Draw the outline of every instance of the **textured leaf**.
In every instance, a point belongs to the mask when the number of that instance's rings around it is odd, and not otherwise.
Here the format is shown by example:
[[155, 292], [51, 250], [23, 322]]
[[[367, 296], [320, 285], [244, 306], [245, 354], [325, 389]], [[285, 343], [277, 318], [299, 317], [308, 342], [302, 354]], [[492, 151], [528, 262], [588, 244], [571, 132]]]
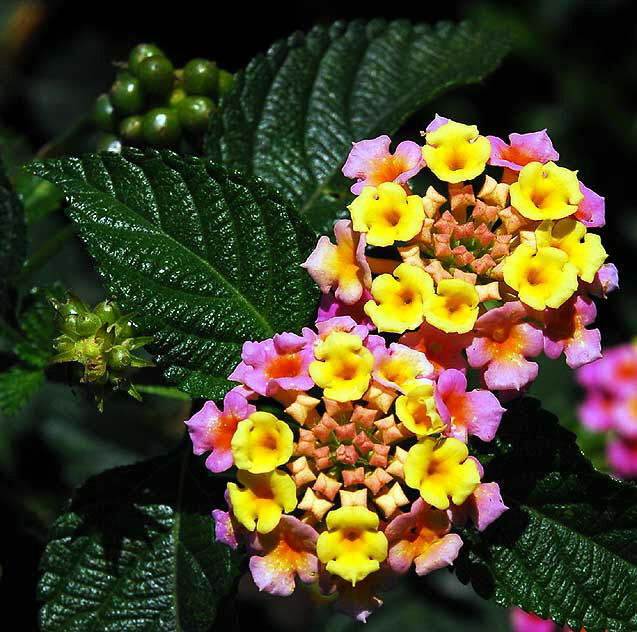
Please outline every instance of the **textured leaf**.
[[298, 330], [309, 322], [316, 309], [317, 291], [310, 277], [299, 266], [314, 246], [314, 236], [287, 204], [264, 183], [246, 178], [198, 158], [183, 158], [171, 153], [129, 151], [122, 155], [106, 154], [55, 160], [31, 165], [33, 172], [61, 187], [69, 201], [69, 215], [77, 225], [111, 292], [126, 310], [134, 311], [145, 333], [154, 334], [157, 361], [166, 367], [166, 376], [191, 395], [218, 398], [229, 388], [226, 378], [239, 360], [243, 341], [263, 339], [283, 330]]
[[220, 480], [205, 476], [186, 450], [170, 456], [158, 458], [132, 466], [110, 470], [91, 479], [78, 491], [68, 510], [53, 525], [50, 539], [41, 562], [42, 577], [39, 586], [39, 597], [44, 602], [40, 618], [43, 632], [82, 632], [96, 629], [101, 632], [174, 631], [202, 632], [211, 630], [223, 599], [232, 588], [238, 572], [238, 557], [226, 546], [214, 541], [214, 524], [210, 514], [211, 507], [221, 504], [222, 486]]
[[20, 410], [39, 389], [44, 379], [44, 371], [41, 369], [33, 369], [23, 368], [17, 365], [12, 367], [8, 370], [0, 373], [0, 412], [5, 415], [11, 416]]
[[554, 416], [540, 409], [536, 400], [527, 399], [513, 405], [505, 416], [496, 440], [491, 444], [480, 444], [475, 452], [486, 465], [486, 479], [500, 482], [505, 502], [511, 509], [482, 534], [468, 531], [457, 568], [459, 577], [464, 581], [470, 581], [478, 592], [504, 606], [514, 604], [576, 630], [586, 627], [587, 632], [630, 632], [637, 629], [637, 486], [617, 481], [596, 471], [579, 451], [573, 434], [559, 426]]
[[26, 255], [26, 231], [24, 214], [22, 205], [5, 174], [3, 166], [0, 162], [0, 228], [2, 232], [2, 248], [0, 248], [0, 312], [4, 312], [8, 309], [7, 298], [7, 292], [11, 288], [13, 280], [20, 270]]
[[318, 231], [330, 228], [348, 188], [340, 170], [354, 141], [392, 133], [413, 113], [443, 91], [465, 84], [477, 82], [494, 69], [508, 48], [501, 35], [476, 25], [442, 23], [434, 26], [377, 20], [371, 22], [339, 22], [329, 27], [317, 26], [305, 36], [299, 33], [274, 44], [266, 55], [259, 55], [237, 76], [232, 90], [225, 98], [218, 114], [212, 120], [205, 148], [212, 159], [246, 174], [259, 176], [275, 186]]

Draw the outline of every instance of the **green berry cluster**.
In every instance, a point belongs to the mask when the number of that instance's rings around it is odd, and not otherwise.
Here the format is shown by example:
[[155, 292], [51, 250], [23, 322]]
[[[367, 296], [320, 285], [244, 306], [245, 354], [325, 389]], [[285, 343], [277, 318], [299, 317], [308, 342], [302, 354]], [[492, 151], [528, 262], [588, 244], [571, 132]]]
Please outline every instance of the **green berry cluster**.
[[99, 150], [120, 151], [122, 145], [164, 147], [187, 150], [188, 146], [197, 146], [207, 125], [210, 114], [216, 110], [218, 99], [232, 86], [233, 76], [226, 71], [218, 68], [215, 62], [198, 58], [190, 60], [182, 69], [175, 69], [172, 63], [155, 44], [139, 44], [131, 52], [127, 63], [118, 74], [109, 92], [101, 95], [96, 100], [93, 117], [96, 125], [103, 133], [99, 143]]
[[116, 390], [124, 390], [137, 399], [142, 399], [128, 377], [128, 369], [155, 366], [151, 362], [132, 353], [152, 341], [152, 337], [137, 336], [130, 314], [123, 314], [117, 304], [111, 300], [102, 301], [91, 310], [85, 302], [73, 295], [69, 295], [65, 303], [51, 298], [52, 304], [56, 312], [56, 325], [61, 334], [54, 340], [55, 355], [51, 359], [51, 363], [78, 363], [84, 368], [79, 382], [90, 384], [93, 389], [100, 409], [102, 408], [104, 388], [109, 384]]

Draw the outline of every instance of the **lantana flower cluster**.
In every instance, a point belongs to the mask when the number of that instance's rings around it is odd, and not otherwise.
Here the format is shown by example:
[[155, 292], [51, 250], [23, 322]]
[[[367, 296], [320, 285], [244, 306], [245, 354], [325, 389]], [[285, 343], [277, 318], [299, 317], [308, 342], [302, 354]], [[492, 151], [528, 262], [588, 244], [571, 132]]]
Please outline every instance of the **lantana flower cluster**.
[[[518, 608], [514, 608], [511, 613], [511, 621], [514, 632], [574, 632], [567, 626], [561, 628], [551, 620], [543, 619], [534, 614], [526, 612]], [[580, 632], [587, 632], [583, 627]]]
[[578, 381], [586, 390], [586, 396], [578, 411], [581, 422], [592, 432], [607, 432], [611, 437], [607, 445], [607, 460], [614, 473], [621, 478], [637, 479], [637, 340], [633, 342], [605, 349], [603, 357], [577, 371], [576, 376]]
[[[424, 352], [430, 361], [462, 370], [468, 366], [480, 370], [485, 386], [493, 391], [522, 391], [537, 377], [538, 365], [530, 359], [544, 353], [552, 359], [564, 354], [569, 367], [577, 368], [600, 357], [600, 332], [590, 328], [597, 314], [591, 295], [604, 296], [618, 286], [616, 266], [605, 263], [607, 256], [599, 235], [590, 230], [604, 225], [604, 199], [579, 181], [577, 173], [557, 164], [559, 156], [546, 131], [509, 135], [509, 142], [493, 136], [481, 136], [477, 127], [436, 116], [423, 133], [424, 145], [404, 140], [392, 154], [388, 135], [355, 143], [343, 168], [344, 175], [355, 180], [351, 190], [356, 197], [348, 207], [351, 219], [337, 221], [334, 229], [335, 243], [323, 236], [304, 265], [324, 293], [322, 308], [329, 315], [349, 314], [383, 332], [402, 334], [401, 343]], [[412, 192], [410, 180], [416, 176], [434, 182], [420, 195]]]
[[460, 370], [435, 367], [423, 352], [370, 333], [369, 328], [346, 316], [318, 322], [316, 330], [304, 329], [301, 336], [285, 332], [265, 341], [244, 343], [241, 362], [229, 378], [241, 384], [227, 394], [221, 409], [210, 401], [187, 422], [196, 455], [207, 453], [206, 466], [215, 473], [236, 466], [236, 481], [227, 485], [228, 510], [215, 509], [216, 538], [236, 548], [241, 542], [250, 553], [249, 567], [256, 586], [275, 595], [289, 595], [295, 590], [296, 578], [305, 583], [317, 582], [324, 594], [336, 594], [337, 607], [362, 621], [382, 602], [378, 594], [411, 568], [421, 576], [454, 562], [463, 542], [453, 529], [470, 519], [482, 530], [505, 510], [497, 482], [482, 482], [483, 466], [468, 453], [467, 438], [472, 434], [487, 442], [494, 437], [504, 410], [492, 393], [481, 389], [467, 391], [467, 379]]

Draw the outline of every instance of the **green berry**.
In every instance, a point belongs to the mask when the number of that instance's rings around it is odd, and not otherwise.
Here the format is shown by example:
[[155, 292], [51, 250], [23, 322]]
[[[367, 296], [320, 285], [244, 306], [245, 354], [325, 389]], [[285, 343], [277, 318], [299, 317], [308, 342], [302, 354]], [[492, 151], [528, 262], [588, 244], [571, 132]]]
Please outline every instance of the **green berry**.
[[165, 147], [174, 145], [178, 140], [181, 133], [181, 128], [177, 113], [174, 109], [168, 108], [155, 108], [145, 115], [143, 121], [143, 133], [147, 143], [156, 147]]
[[111, 368], [117, 371], [120, 371], [130, 366], [131, 362], [131, 354], [126, 348], [121, 345], [117, 345], [112, 348], [109, 355], [109, 359], [108, 363]]
[[96, 126], [103, 131], [112, 132], [115, 128], [115, 115], [113, 106], [109, 97], [107, 94], [101, 94], [96, 100], [93, 115], [93, 119]]
[[122, 149], [122, 144], [119, 138], [112, 134], [104, 134], [98, 142], [97, 151], [106, 151], [120, 153]]
[[161, 96], [167, 94], [172, 88], [174, 81], [174, 71], [173, 64], [166, 57], [160, 56], [153, 56], [145, 59], [140, 63], [137, 71], [137, 75], [140, 81], [141, 86], [144, 92], [150, 95]]
[[215, 94], [218, 80], [218, 68], [214, 62], [204, 59], [193, 59], [187, 63], [183, 70], [183, 85], [186, 92], [191, 95], [211, 96]]
[[101, 326], [102, 322], [98, 316], [92, 313], [78, 315], [75, 328], [79, 336], [85, 337], [94, 335]]
[[155, 56], [164, 56], [164, 53], [154, 44], [143, 43], [136, 46], [130, 53], [128, 61], [128, 68], [133, 74], [137, 75], [138, 69], [141, 63], [147, 58]]
[[143, 95], [139, 80], [133, 76], [127, 75], [123, 75], [117, 79], [110, 89], [110, 98], [114, 108], [119, 113], [125, 115], [134, 114], [140, 111], [143, 106]]
[[210, 115], [216, 108], [215, 104], [210, 98], [202, 96], [188, 96], [180, 102], [177, 108], [181, 125], [190, 132], [200, 132], [206, 129]]
[[220, 97], [227, 93], [231, 88], [233, 84], [234, 80], [234, 76], [230, 73], [224, 70], [219, 69], [218, 80], [217, 92]]
[[171, 93], [169, 99], [169, 107], [175, 108], [186, 96], [185, 91], [181, 88], [175, 88]]
[[120, 136], [127, 142], [131, 144], [137, 144], [141, 142], [143, 138], [143, 117], [139, 115], [135, 115], [126, 118], [120, 123], [119, 130]]
[[121, 313], [117, 305], [111, 301], [106, 300], [95, 306], [93, 313], [98, 316], [103, 324], [111, 325], [121, 317]]

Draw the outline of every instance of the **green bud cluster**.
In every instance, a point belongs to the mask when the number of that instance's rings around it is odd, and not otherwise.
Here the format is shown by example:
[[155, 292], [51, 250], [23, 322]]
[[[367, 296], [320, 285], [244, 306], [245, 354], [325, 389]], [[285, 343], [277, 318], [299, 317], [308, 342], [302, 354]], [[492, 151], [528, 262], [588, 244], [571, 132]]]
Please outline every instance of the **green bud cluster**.
[[100, 302], [91, 310], [87, 304], [76, 296], [70, 294], [65, 302], [50, 299], [56, 313], [56, 325], [61, 334], [54, 341], [55, 354], [51, 359], [52, 363], [78, 363], [84, 369], [78, 381], [92, 385], [100, 410], [102, 406], [104, 388], [109, 384], [116, 390], [124, 390], [137, 399], [142, 399], [129, 378], [129, 369], [153, 366], [153, 363], [132, 353], [152, 341], [152, 336], [137, 336], [130, 314], [123, 314], [115, 302], [108, 300]]
[[219, 99], [232, 87], [233, 76], [226, 71], [218, 68], [215, 62], [205, 59], [191, 59], [182, 69], [175, 69], [173, 64], [155, 44], [140, 44], [131, 51], [127, 64], [123, 65], [108, 93], [100, 95], [96, 100], [93, 115], [94, 123], [102, 132], [98, 149], [108, 151], [120, 151], [123, 145], [142, 147], [167, 147], [185, 151], [200, 144], [202, 132], [206, 129], [210, 115], [216, 110]]

